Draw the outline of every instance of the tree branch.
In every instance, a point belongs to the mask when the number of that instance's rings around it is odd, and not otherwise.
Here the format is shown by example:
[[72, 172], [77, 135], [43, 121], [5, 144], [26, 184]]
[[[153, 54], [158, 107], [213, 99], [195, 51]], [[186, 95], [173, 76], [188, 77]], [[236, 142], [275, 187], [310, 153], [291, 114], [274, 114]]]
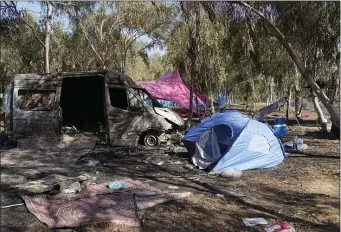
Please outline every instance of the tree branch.
[[12, 6], [8, 5], [8, 3], [6, 2], [4, 2], [8, 8], [10, 8], [12, 12], [16, 14], [23, 23], [29, 27], [37, 40], [44, 48], [46, 47], [44, 42], [39, 38], [35, 30], [32, 25], [31, 25], [22, 17], [17, 9], [17, 8], [14, 2], [12, 1], [11, 0]]
[[94, 59], [93, 56], [88, 63], [86, 67], [86, 70], [88, 70], [88, 68], [91, 63]]
[[306, 73], [306, 69], [303, 63], [296, 53], [293, 49], [291, 44], [286, 40], [286, 38], [282, 32], [269, 20], [264, 16], [265, 15], [250, 5], [242, 1], [241, 0], [240, 4], [255, 13], [273, 30], [274, 34], [274, 35], [281, 43], [285, 48], [293, 60], [296, 64], [301, 73], [304, 74]]
[[255, 13], [272, 29], [275, 34], [275, 36], [286, 50], [296, 65], [302, 76], [307, 82], [314, 92], [316, 94], [328, 111], [333, 121], [336, 125], [340, 125], [340, 115], [335, 106], [331, 104], [330, 100], [325, 93], [321, 89], [313, 78], [307, 74], [306, 69], [305, 63], [302, 61], [294, 50], [290, 42], [286, 38], [282, 32], [268, 19], [259, 11], [250, 5], [242, 1], [241, 0], [240, 4]]
[[100, 40], [102, 43], [103, 39], [103, 27], [106, 20], [107, 19], [103, 19], [100, 26]]
[[94, 53], [96, 54], [102, 63], [103, 66], [104, 64], [104, 62], [102, 58], [95, 48], [94, 47], [89, 38], [86, 32], [84, 27], [83, 27], [82, 23], [79, 23], [80, 27], [81, 28], [83, 32], [85, 37], [86, 37], [86, 39]]

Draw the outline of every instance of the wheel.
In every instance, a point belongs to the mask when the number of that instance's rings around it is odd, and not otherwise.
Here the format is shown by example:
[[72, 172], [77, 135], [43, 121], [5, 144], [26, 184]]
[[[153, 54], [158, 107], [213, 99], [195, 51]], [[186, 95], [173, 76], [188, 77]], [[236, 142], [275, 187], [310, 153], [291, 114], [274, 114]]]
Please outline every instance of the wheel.
[[159, 146], [160, 142], [159, 138], [156, 134], [152, 132], [149, 132], [145, 134], [144, 139], [144, 145], [147, 147], [154, 147]]

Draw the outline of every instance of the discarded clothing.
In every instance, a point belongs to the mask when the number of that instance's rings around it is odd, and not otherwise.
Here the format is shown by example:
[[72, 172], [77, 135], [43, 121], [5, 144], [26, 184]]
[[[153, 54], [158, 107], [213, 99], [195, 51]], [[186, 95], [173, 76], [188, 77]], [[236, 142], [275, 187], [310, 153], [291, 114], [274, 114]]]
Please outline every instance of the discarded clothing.
[[108, 188], [108, 184], [90, 185], [78, 194], [60, 194], [51, 196], [44, 194], [33, 196], [22, 196], [29, 211], [37, 217], [41, 221], [47, 224], [50, 228], [71, 227], [85, 226], [87, 225], [103, 227], [113, 225], [117, 225], [134, 227], [141, 226], [137, 216], [137, 209], [145, 209], [171, 200], [184, 198], [189, 196], [190, 192], [178, 193], [162, 193], [147, 185], [145, 185], [138, 181], [134, 181], [130, 179], [118, 180], [125, 183], [129, 187], [117, 191], [113, 191]]
[[69, 177], [61, 175], [53, 174], [49, 175], [44, 177], [44, 178], [26, 183], [17, 185], [15, 187], [19, 189], [34, 193], [42, 193], [47, 192], [56, 193], [61, 192], [75, 182], [80, 182], [80, 183], [83, 187], [83, 188], [90, 184], [93, 179], [90, 175], [86, 174], [81, 175], [77, 177]]

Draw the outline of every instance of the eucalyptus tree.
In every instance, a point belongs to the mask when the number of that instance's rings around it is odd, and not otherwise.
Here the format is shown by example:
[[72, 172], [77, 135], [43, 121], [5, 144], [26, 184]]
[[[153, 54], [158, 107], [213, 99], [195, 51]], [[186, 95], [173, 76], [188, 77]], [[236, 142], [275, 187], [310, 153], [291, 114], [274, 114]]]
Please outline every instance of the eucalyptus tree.
[[[86, 42], [91, 50], [92, 55], [89, 63], [93, 63], [95, 67], [105, 69], [109, 68], [119, 70], [124, 73], [127, 71], [127, 63], [129, 56], [132, 57], [140, 56], [146, 60], [147, 50], [157, 45], [160, 45], [164, 39], [164, 34], [172, 20], [172, 8], [160, 3], [144, 2], [129, 3], [121, 2], [101, 2], [95, 4], [91, 10], [85, 11], [81, 11], [71, 7], [68, 12], [71, 22], [74, 26], [75, 33], [82, 33]], [[148, 37], [152, 40], [143, 46], [136, 46], [139, 40], [144, 37]]]
[[[2, 80], [6, 75], [21, 72], [32, 72], [43, 71], [43, 63], [41, 58], [43, 53], [40, 45], [36, 43], [36, 39], [31, 30], [23, 21], [16, 16], [12, 9], [9, 8], [5, 3], [1, 3], [1, 26], [0, 41], [1, 39], [0, 47], [1, 51], [0, 62], [0, 74]], [[30, 24], [33, 29], [40, 35], [41, 34], [38, 23], [29, 13], [26, 17], [26, 22]]]
[[41, 33], [32, 25], [28, 19], [28, 15], [26, 11], [24, 10], [19, 10], [17, 6], [17, 3], [13, 1], [10, 2], [4, 2], [4, 3], [12, 13], [14, 15], [22, 22], [31, 29], [32, 32], [35, 37], [37, 42], [43, 47], [44, 51], [44, 71], [47, 73], [51, 72], [50, 71], [50, 63], [49, 58], [50, 58], [49, 54], [50, 50], [50, 41], [51, 27], [53, 8], [53, 2], [48, 1], [46, 2], [41, 2], [41, 6], [46, 6], [46, 14], [44, 20], [45, 28], [45, 32], [43, 36], [40, 36]]
[[192, 116], [193, 112], [193, 84], [195, 80], [197, 73], [197, 60], [198, 46], [200, 35], [200, 4], [197, 2], [180, 2], [180, 6], [182, 13], [183, 18], [187, 26], [188, 37], [187, 46], [187, 50], [186, 48], [188, 58], [190, 62], [190, 72], [189, 70], [190, 76], [190, 95], [189, 115], [188, 119], [186, 123], [186, 127], [189, 128], [191, 125]]
[[[316, 82], [316, 73], [322, 73], [326, 66], [317, 68], [318, 63], [330, 62], [332, 66], [332, 72], [337, 73], [337, 68], [338, 64], [336, 63], [338, 51], [337, 47], [340, 42], [340, 28], [339, 24], [340, 10], [340, 5], [336, 2], [271, 2], [265, 7], [261, 7], [264, 13], [247, 3], [241, 2], [242, 5], [260, 18], [267, 26], [270, 32], [279, 42], [285, 49], [297, 67], [303, 78], [308, 84], [312, 90], [313, 94], [317, 96], [331, 116], [333, 122], [339, 127], [340, 121], [340, 114], [335, 106], [320, 86]], [[323, 120], [323, 116], [322, 112], [319, 108], [318, 102], [315, 100], [315, 106], [321, 120]], [[321, 121], [325, 129], [326, 121]]]
[[[239, 2], [212, 2], [206, 4], [206, 11], [211, 15], [210, 19], [217, 20], [217, 15], [223, 15], [223, 22], [234, 20], [235, 21], [248, 23], [249, 18], [253, 19], [255, 31], [262, 31], [267, 35], [276, 38], [277, 44], [282, 46], [297, 68], [303, 80], [306, 81], [314, 93], [319, 99], [332, 117], [333, 122], [339, 125], [340, 120], [340, 116], [334, 104], [316, 82], [316, 78], [312, 73], [310, 67], [314, 66], [318, 63], [328, 63], [334, 67], [323, 65], [324, 68], [319, 67], [319, 70], [328, 70], [335, 73], [337, 72], [337, 65], [335, 61], [338, 53], [337, 46], [340, 42], [339, 21], [340, 5], [335, 2], [256, 2], [251, 3]], [[313, 62], [313, 53], [319, 62]], [[335, 74], [331, 76], [335, 79]], [[291, 69], [295, 70], [294, 65]]]

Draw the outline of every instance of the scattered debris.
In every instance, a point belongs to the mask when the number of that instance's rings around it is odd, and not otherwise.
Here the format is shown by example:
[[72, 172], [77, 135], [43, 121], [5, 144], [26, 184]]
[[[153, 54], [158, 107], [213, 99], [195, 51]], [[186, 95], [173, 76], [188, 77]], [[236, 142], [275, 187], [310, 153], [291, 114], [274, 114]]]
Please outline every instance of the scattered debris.
[[41, 193], [48, 192], [51, 194], [55, 194], [61, 192], [62, 192], [66, 189], [73, 188], [75, 182], [79, 182], [80, 186], [81, 184], [83, 189], [84, 188], [92, 182], [92, 181], [96, 179], [87, 174], [84, 174], [74, 178], [75, 177], [69, 177], [61, 175], [53, 174], [51, 174], [40, 179], [26, 183], [17, 185], [15, 187], [19, 189], [34, 193]]
[[190, 180], [199, 181], [200, 180], [200, 176], [198, 175], [199, 176], [193, 176], [187, 178]]
[[185, 168], [189, 170], [195, 169], [194, 168], [194, 166], [189, 164], [187, 164], [183, 167]]
[[269, 223], [263, 218], [244, 218], [243, 221], [246, 226], [251, 226], [262, 225], [266, 225]]
[[65, 134], [77, 134], [78, 132], [77, 128], [74, 126], [70, 127], [66, 126], [64, 127], [62, 127], [62, 133]]
[[97, 166], [100, 162], [101, 161], [97, 160], [90, 159], [87, 164], [87, 166], [91, 166], [92, 167]]
[[149, 164], [149, 162], [151, 159], [151, 157], [147, 157], [147, 158], [141, 160], [141, 162], [143, 162], [145, 164]]
[[175, 179], [179, 181], [184, 181], [186, 180], [182, 177], [173, 177], [173, 179]]
[[156, 165], [160, 166], [164, 164], [164, 161], [159, 161], [161, 162], [156, 163]]
[[182, 162], [180, 161], [176, 161], [171, 163], [174, 165], [182, 165]]
[[288, 141], [284, 143], [283, 142], [283, 146], [286, 152], [291, 152], [295, 153], [298, 152], [302, 152], [307, 149], [308, 149], [308, 145], [304, 144], [303, 139], [301, 138], [295, 138], [294, 141]]
[[261, 232], [296, 232], [296, 231], [293, 226], [284, 221], [278, 221], [277, 223], [270, 226], [264, 227], [259, 231]]
[[20, 206], [24, 205], [24, 203], [20, 203], [18, 204], [8, 205], [6, 206], [2, 206], [1, 209], [10, 208], [18, 206]]
[[234, 178], [241, 178], [242, 174], [242, 171], [234, 170], [224, 170], [226, 171], [223, 171], [219, 174], [223, 177]]
[[302, 119], [307, 118], [310, 116], [308, 113], [302, 113], [301, 116]]
[[112, 190], [116, 191], [119, 190], [128, 188], [128, 185], [126, 183], [118, 181], [113, 181], [115, 182], [111, 182], [108, 186], [109, 189]]
[[61, 192], [68, 194], [73, 193], [77, 193], [81, 191], [82, 190], [81, 185], [79, 182], [75, 182], [73, 183]]

